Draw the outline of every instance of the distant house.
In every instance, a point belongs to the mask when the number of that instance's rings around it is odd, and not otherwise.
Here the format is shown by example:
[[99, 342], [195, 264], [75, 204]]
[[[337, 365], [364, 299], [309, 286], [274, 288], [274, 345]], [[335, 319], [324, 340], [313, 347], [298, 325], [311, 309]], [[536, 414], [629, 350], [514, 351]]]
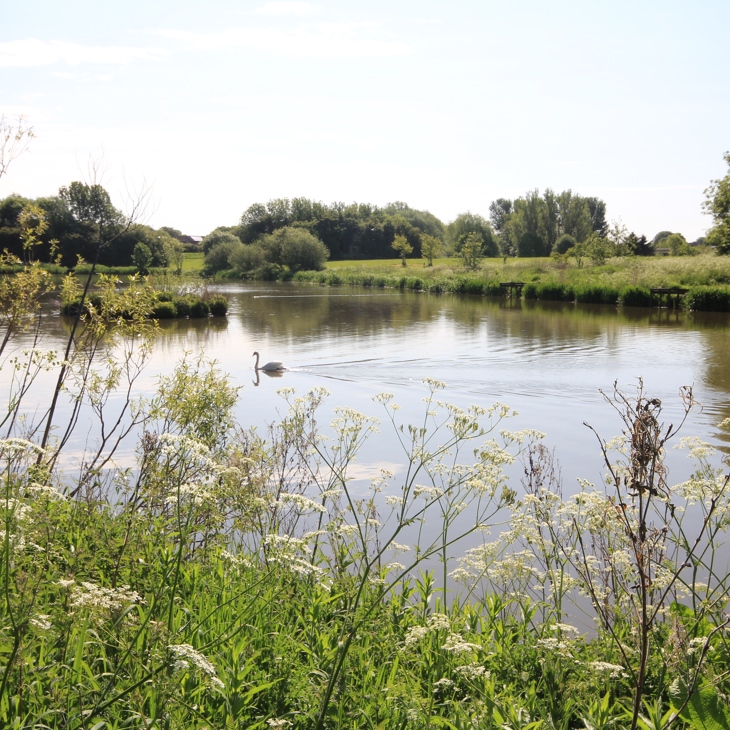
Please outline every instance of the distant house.
[[182, 243], [188, 245], [192, 245], [200, 247], [201, 243], [203, 239], [203, 236], [194, 236], [183, 234], [174, 236]]

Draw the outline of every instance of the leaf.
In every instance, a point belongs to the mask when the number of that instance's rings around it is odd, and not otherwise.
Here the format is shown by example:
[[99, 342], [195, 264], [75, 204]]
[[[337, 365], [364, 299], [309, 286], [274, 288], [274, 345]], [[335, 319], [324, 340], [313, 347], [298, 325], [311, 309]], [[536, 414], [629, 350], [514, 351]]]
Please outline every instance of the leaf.
[[[680, 715], [694, 730], [730, 730], [730, 711], [725, 705], [712, 685], [705, 684], [694, 691]], [[683, 684], [674, 684], [671, 699], [672, 707], [676, 711], [681, 707], [687, 696], [687, 687]]]
[[442, 717], [438, 716], [431, 716], [429, 719], [429, 724], [438, 727], [444, 727], [449, 728], [452, 730], [458, 730], [458, 727], [449, 721]]

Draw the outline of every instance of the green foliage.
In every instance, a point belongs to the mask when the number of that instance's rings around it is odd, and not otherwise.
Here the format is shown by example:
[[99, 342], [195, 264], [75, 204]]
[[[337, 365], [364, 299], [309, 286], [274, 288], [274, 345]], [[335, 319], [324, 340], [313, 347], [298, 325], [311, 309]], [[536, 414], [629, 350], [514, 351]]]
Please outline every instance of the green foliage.
[[266, 261], [266, 253], [260, 244], [248, 244], [237, 250], [231, 254], [229, 264], [235, 269], [242, 272], [250, 272], [262, 268]]
[[171, 301], [159, 301], [154, 306], [150, 315], [155, 319], [173, 319], [177, 317], [177, 310], [174, 303]]
[[400, 255], [402, 266], [406, 267], [406, 257], [413, 252], [413, 248], [409, 243], [407, 238], [402, 235], [396, 235], [391, 245], [391, 247]]
[[152, 253], [144, 243], [140, 242], [135, 245], [132, 257], [134, 265], [139, 273], [144, 274], [149, 273], [149, 268], [151, 267], [153, 258]]
[[563, 254], [567, 252], [576, 245], [576, 241], [574, 237], [569, 234], [562, 234], [556, 243], [555, 249], [558, 253]]
[[[500, 254], [496, 236], [489, 221], [479, 215], [468, 212], [461, 214], [447, 226], [447, 238], [455, 252], [460, 253], [464, 243], [469, 235], [473, 234], [481, 240], [482, 256], [494, 257]], [[472, 237], [471, 241], [477, 240]]]
[[433, 259], [439, 256], [442, 248], [443, 242], [439, 239], [433, 236], [426, 234], [421, 236], [421, 255], [426, 261], [429, 267], [433, 266]]
[[671, 256], [690, 256], [698, 254], [688, 243], [682, 235], [677, 233], [673, 233], [662, 241], [662, 245], [668, 248]]
[[392, 203], [382, 208], [368, 204], [354, 204], [333, 203], [329, 205], [303, 198], [270, 200], [267, 204], [254, 204], [243, 213], [239, 230], [242, 241], [251, 243], [284, 227], [295, 227], [308, 231], [322, 242], [329, 252], [331, 259], [374, 258], [387, 257], [391, 251], [390, 246], [395, 235], [405, 235], [416, 254], [420, 256], [420, 240], [423, 235], [429, 235], [443, 240], [444, 226], [437, 218], [427, 211], [418, 211], [400, 202]]
[[272, 234], [262, 237], [258, 242], [266, 257], [267, 262], [277, 265], [285, 266], [292, 272], [303, 270], [322, 270], [329, 255], [329, 251], [319, 239], [303, 228], [285, 227], [277, 230]]
[[715, 287], [692, 287], [688, 293], [684, 296], [683, 301], [684, 306], [689, 309], [695, 311], [703, 311], [730, 312], [730, 289]]
[[207, 255], [213, 248], [221, 244], [232, 244], [234, 245], [241, 242], [239, 238], [234, 234], [230, 228], [226, 227], [219, 227], [204, 237], [201, 243], [203, 253]]
[[483, 254], [484, 241], [481, 234], [477, 232], [471, 232], [463, 234], [459, 241], [459, 254], [465, 268], [472, 271], [476, 271], [479, 267]]
[[244, 245], [236, 238], [230, 235], [230, 239], [216, 244], [205, 253], [204, 266], [204, 274], [211, 275], [219, 271], [232, 268], [232, 260], [238, 253], [244, 249]]
[[[714, 180], [710, 186], [705, 192], [706, 199], [704, 203], [704, 210], [713, 217], [714, 226], [708, 231], [707, 238], [708, 244], [715, 247], [718, 253], [725, 255], [730, 254], [730, 171], [725, 177], [719, 180]], [[725, 162], [730, 166], [730, 151], [724, 155]]]

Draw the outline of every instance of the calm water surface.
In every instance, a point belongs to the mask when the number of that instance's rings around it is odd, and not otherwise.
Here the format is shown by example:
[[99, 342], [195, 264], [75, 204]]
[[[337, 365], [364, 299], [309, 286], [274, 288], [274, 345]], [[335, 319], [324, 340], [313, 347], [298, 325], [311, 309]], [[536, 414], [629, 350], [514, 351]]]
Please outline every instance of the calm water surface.
[[[224, 320], [162, 322], [150, 365], [139, 385], [139, 394], [152, 394], [158, 374], [169, 373], [185, 352], [204, 352], [242, 388], [237, 415], [241, 425], [263, 427], [284, 412], [286, 405], [276, 391], [284, 386], [294, 388], [299, 395], [322, 385], [331, 393], [328, 404], [349, 406], [370, 415], [380, 416], [383, 410], [370, 399], [380, 392], [393, 393], [404, 422], [423, 417], [424, 378], [435, 378], [448, 384], [442, 398], [461, 406], [505, 402], [520, 413], [507, 427], [543, 430], [561, 465], [566, 491], [572, 490], [579, 476], [598, 483], [602, 472], [595, 436], [582, 424], [586, 420], [607, 438], [620, 432], [619, 420], [599, 391], [611, 391], [614, 381], [629, 392], [642, 377], [649, 395], [663, 399], [665, 422], [678, 422], [681, 415], [680, 386], [691, 385], [703, 407], [692, 414], [684, 435], [697, 435], [726, 451], [730, 450], [730, 432], [716, 425], [730, 414], [730, 320], [727, 316], [635, 309], [617, 313], [614, 308], [500, 300], [406, 292], [276, 284], [233, 284], [216, 287], [230, 300], [229, 316]], [[359, 458], [359, 476], [365, 477], [383, 467], [397, 472], [404, 461], [385, 425]], [[68, 327], [53, 313], [45, 321], [46, 347], [61, 348]], [[263, 361], [283, 360], [289, 369], [278, 378], [254, 373], [252, 351], [259, 350]], [[669, 464], [675, 479], [683, 478], [690, 464], [672, 454]]]

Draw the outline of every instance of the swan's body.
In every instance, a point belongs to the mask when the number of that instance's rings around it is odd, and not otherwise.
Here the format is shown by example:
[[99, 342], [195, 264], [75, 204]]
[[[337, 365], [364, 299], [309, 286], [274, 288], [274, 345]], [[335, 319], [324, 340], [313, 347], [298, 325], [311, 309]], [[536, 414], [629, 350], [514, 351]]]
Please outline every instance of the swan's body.
[[256, 358], [255, 369], [256, 371], [261, 370], [268, 372], [281, 371], [286, 369], [284, 365], [281, 361], [271, 361], [267, 363], [262, 366], [259, 366], [259, 354], [256, 350], [253, 354]]

